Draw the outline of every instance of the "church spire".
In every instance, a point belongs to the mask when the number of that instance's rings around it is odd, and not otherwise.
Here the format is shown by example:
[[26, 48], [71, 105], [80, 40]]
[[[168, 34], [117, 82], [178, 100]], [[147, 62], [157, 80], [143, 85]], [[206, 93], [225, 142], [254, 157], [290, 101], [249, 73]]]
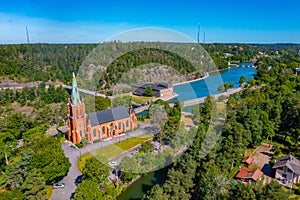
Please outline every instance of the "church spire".
[[80, 96], [78, 90], [76, 79], [74, 69], [72, 73], [73, 78], [72, 83], [72, 87], [71, 100], [74, 105], [76, 105], [80, 103], [81, 103], [80, 98]]

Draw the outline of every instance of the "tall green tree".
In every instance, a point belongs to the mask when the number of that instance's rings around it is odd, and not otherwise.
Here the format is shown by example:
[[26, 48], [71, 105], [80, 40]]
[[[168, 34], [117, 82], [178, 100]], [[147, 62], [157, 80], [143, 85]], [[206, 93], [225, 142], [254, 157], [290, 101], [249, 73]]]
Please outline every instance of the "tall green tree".
[[31, 150], [27, 151], [25, 151], [21, 153], [21, 157], [19, 161], [16, 161], [9, 165], [9, 166], [6, 171], [4, 176], [5, 186], [6, 187], [10, 189], [15, 189], [20, 188], [28, 174], [28, 166], [31, 161], [33, 157], [34, 152]]
[[99, 184], [91, 180], [86, 179], [88, 180], [83, 180], [82, 183], [78, 184], [76, 189], [75, 191], [75, 195], [74, 199], [81, 200], [88, 200], [86, 199], [93, 200], [102, 200], [104, 195], [102, 190], [99, 188]]
[[145, 90], [145, 96], [151, 97], [155, 95], [154, 94], [153, 90], [151, 86], [148, 86]]
[[45, 200], [47, 199], [46, 194], [46, 182], [43, 176], [39, 170], [38, 169], [34, 169], [30, 171], [21, 187], [21, 189], [23, 193], [26, 197], [26, 199], [31, 200]]
[[106, 182], [108, 175], [109, 177], [110, 171], [110, 167], [104, 164], [95, 157], [93, 155], [91, 158], [87, 159], [84, 167], [82, 172], [84, 177], [84, 178], [89, 179], [97, 183], [101, 183]]

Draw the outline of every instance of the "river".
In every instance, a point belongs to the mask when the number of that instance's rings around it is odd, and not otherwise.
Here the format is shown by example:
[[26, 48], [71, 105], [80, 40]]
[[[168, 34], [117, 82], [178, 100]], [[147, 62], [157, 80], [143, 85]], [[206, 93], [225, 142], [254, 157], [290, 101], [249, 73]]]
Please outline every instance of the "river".
[[252, 68], [243, 67], [239, 67], [237, 68], [232, 68], [220, 72], [216, 72], [210, 73], [210, 75], [208, 78], [193, 82], [185, 84], [179, 85], [174, 86], [174, 92], [178, 93], [179, 94], [178, 98], [174, 99], [174, 101], [177, 101], [178, 99], [183, 100], [189, 100], [197, 98], [205, 97], [211, 94], [217, 94], [221, 92], [217, 91], [218, 87], [226, 82], [230, 83], [234, 83], [236, 85], [233, 87], [239, 87], [239, 81], [241, 76], [245, 76], [247, 77], [247, 81], [252, 78], [256, 71], [256, 70]]
[[[187, 100], [204, 97], [213, 94], [218, 94], [219, 92], [217, 89], [220, 85], [226, 82], [235, 84], [234, 88], [235, 87], [239, 87], [239, 81], [241, 76], [247, 76], [247, 81], [252, 78], [256, 71], [255, 69], [246, 67], [240, 67], [236, 68], [231, 68], [225, 71], [209, 73], [211, 74], [208, 78], [185, 84], [179, 85], [174, 86], [174, 91], [179, 94], [178, 98], [175, 101], [179, 99], [182, 100]], [[161, 169], [155, 172], [151, 172], [146, 175], [142, 177], [125, 190], [116, 200], [132, 200], [141, 199], [147, 191], [148, 191], [156, 184], [163, 184], [165, 180], [167, 172], [167, 169]]]
[[143, 176], [131, 185], [119, 196], [118, 196], [117, 200], [137, 200], [143, 198], [144, 194], [146, 194], [153, 186], [157, 184], [162, 185], [165, 183], [165, 180], [167, 176], [167, 167], [158, 170], [154, 172], [150, 172], [147, 174]]

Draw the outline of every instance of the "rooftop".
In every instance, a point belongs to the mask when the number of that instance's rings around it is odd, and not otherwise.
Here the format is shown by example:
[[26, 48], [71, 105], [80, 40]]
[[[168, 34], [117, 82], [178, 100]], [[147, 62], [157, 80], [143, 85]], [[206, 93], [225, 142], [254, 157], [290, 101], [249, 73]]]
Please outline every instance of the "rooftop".
[[254, 159], [251, 157], [245, 157], [242, 161], [242, 163], [251, 164], [252, 163]]
[[288, 156], [279, 157], [276, 161], [276, 162], [273, 167], [273, 168], [277, 168], [286, 166], [287, 167], [291, 170], [298, 175], [300, 175], [300, 161], [298, 159], [291, 155], [286, 155]]
[[121, 106], [123, 107], [118, 107], [110, 109], [97, 112], [90, 113], [86, 116], [90, 119], [90, 122], [92, 127], [101, 124], [114, 121], [116, 120], [123, 119], [129, 117], [130, 117], [130, 112], [129, 107]]
[[256, 181], [260, 179], [262, 177], [263, 173], [262, 171], [258, 169], [252, 170], [247, 170], [246, 168], [242, 168], [235, 177], [237, 178], [244, 179], [252, 179]]
[[166, 89], [170, 87], [170, 84], [165, 82], [162, 82], [157, 84], [151, 83], [147, 83], [135, 84], [131, 86], [134, 88], [140, 88], [145, 89], [150, 86], [152, 87], [152, 90], [158, 91], [164, 89]]

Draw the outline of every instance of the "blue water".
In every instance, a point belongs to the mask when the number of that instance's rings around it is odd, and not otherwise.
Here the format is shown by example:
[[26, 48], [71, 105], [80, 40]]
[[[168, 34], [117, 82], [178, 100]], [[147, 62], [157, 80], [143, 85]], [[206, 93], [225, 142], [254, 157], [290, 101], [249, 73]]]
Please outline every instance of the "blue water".
[[144, 112], [137, 113], [136, 116], [148, 116], [149, 112], [148, 114], [148, 111], [142, 111]]
[[231, 68], [227, 70], [221, 72], [217, 72], [211, 73], [209, 77], [205, 79], [185, 84], [174, 86], [174, 92], [178, 93], [179, 95], [175, 100], [174, 98], [174, 102], [178, 100], [189, 100], [197, 98], [205, 97], [209, 95], [221, 93], [216, 89], [221, 85], [222, 85], [226, 82], [230, 83], [234, 83], [235, 84], [234, 88], [239, 87], [239, 81], [241, 76], [246, 76], [248, 81], [251, 79], [256, 72], [256, 70], [252, 68], [239, 67], [237, 68]]

